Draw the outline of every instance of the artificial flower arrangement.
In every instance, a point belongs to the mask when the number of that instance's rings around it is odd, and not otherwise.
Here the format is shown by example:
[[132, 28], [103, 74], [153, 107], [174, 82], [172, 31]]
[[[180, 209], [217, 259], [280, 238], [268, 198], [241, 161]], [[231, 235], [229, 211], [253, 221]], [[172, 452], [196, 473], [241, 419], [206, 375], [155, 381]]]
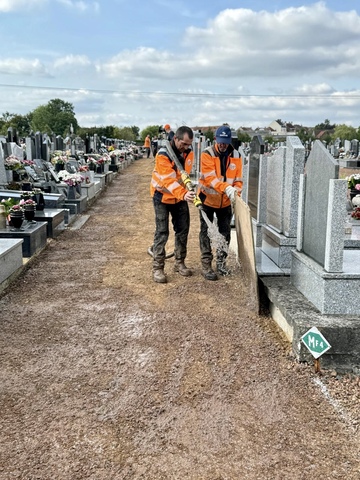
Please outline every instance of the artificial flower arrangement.
[[357, 220], [360, 220], [360, 207], [356, 207], [351, 214], [351, 217]]
[[70, 173], [65, 170], [58, 172], [58, 174], [59, 178], [65, 183], [70, 186], [75, 186], [80, 184], [84, 181], [84, 177], [81, 175], [77, 173]]
[[38, 204], [35, 201], [29, 198], [25, 200], [25, 199], [20, 200], [19, 205], [23, 206], [21, 207], [26, 207], [30, 206], [34, 207]]
[[111, 164], [111, 155], [107, 153], [104, 153], [101, 158], [105, 161], [103, 163], [109, 164], [110, 162]]
[[35, 162], [31, 160], [23, 159], [25, 160], [21, 160], [22, 167], [23, 166], [31, 166], [35, 165]]
[[85, 172], [89, 171], [89, 166], [87, 165], [82, 165], [80, 166], [78, 171], [81, 172]]
[[34, 195], [35, 194], [34, 191], [21, 191], [20, 197], [25, 200], [27, 199], [31, 199]]
[[19, 202], [18, 204], [14, 204], [14, 205], [10, 207], [9, 212], [10, 215], [15, 213], [16, 214], [22, 213], [24, 212], [24, 208], [23, 207]]
[[92, 164], [93, 165], [97, 165], [97, 161], [96, 159], [92, 157], [88, 157], [86, 161], [88, 165]]
[[21, 168], [22, 166], [21, 160], [17, 157], [15, 155], [11, 155], [7, 157], [4, 162], [5, 168], [7, 170], [17, 170]]
[[51, 153], [51, 157], [50, 160], [53, 165], [58, 164], [64, 164], [67, 162], [68, 158], [68, 156], [63, 152], [59, 150], [55, 150], [55, 151]]
[[346, 178], [346, 179], [348, 183], [348, 188], [350, 189], [354, 189], [359, 190], [360, 188], [360, 187], [357, 187], [357, 185], [360, 185], [360, 173], [358, 174], [353, 174], [347, 177]]

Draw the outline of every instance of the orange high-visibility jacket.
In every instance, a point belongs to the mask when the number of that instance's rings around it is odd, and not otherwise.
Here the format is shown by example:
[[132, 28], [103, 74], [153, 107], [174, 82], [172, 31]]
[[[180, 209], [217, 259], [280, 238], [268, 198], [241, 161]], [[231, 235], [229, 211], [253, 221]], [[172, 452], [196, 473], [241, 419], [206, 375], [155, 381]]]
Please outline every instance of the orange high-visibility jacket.
[[222, 208], [230, 205], [231, 203], [225, 192], [226, 187], [230, 185], [236, 188], [240, 193], [243, 185], [242, 172], [242, 159], [238, 151], [232, 148], [231, 152], [226, 159], [226, 168], [225, 177], [221, 175], [221, 168], [219, 154], [215, 146], [209, 147], [202, 152], [201, 156], [200, 175], [199, 182], [200, 198], [205, 205], [215, 208]]
[[150, 137], [148, 136], [146, 137], [145, 138], [144, 143], [144, 147], [146, 148], [150, 148]]
[[[162, 203], [173, 204], [183, 200], [187, 190], [182, 182], [180, 172], [176, 167], [175, 162], [172, 161], [165, 147], [161, 147], [158, 152], [155, 159], [155, 164], [150, 185], [150, 193], [153, 198], [156, 191], [160, 192], [162, 195]], [[189, 175], [191, 172], [194, 158], [193, 153], [190, 150], [178, 155], [180, 163], [184, 165], [184, 169]]]

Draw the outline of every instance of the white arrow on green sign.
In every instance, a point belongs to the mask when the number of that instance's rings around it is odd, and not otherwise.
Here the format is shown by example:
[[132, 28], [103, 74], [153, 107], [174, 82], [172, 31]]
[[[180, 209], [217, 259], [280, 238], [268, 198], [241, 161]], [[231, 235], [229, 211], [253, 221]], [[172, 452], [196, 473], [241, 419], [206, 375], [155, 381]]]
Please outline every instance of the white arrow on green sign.
[[321, 333], [316, 327], [312, 327], [311, 329], [304, 334], [301, 338], [302, 341], [313, 356], [316, 360], [318, 358], [331, 348], [331, 346], [325, 338]]

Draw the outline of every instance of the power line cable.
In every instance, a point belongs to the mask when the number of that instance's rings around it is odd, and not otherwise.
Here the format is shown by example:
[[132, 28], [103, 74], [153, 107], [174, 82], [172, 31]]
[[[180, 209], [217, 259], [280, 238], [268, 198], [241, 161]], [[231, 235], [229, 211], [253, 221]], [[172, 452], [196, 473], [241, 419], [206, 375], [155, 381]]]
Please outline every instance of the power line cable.
[[360, 94], [237, 94], [215, 93], [201, 93], [179, 92], [167, 92], [145, 91], [130, 91], [99, 89], [91, 89], [83, 87], [76, 88], [70, 87], [33, 86], [29, 85], [0, 84], [0, 88], [36, 89], [43, 90], [77, 91], [84, 91], [96, 93], [130, 95], [145, 95], [194, 97], [221, 98], [273, 98], [306, 99], [312, 98], [317, 99], [329, 99], [333, 100], [340, 99], [360, 99]]

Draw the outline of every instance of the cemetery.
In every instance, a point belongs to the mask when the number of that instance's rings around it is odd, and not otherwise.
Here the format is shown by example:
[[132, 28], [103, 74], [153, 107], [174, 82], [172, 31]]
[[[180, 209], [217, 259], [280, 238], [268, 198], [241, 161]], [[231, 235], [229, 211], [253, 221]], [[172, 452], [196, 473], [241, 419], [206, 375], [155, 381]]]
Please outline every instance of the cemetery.
[[0, 144], [0, 250], [1, 267], [0, 289], [4, 289], [20, 271], [24, 263], [44, 249], [48, 240], [57, 236], [65, 229], [70, 227], [97, 199], [118, 172], [125, 168], [142, 155], [140, 149], [134, 145], [118, 145], [109, 152], [106, 147], [95, 134], [85, 142], [79, 137], [72, 135], [64, 139], [59, 135], [51, 138], [46, 134], [38, 132], [27, 137], [24, 144], [20, 145], [16, 130], [9, 128], [7, 137], [2, 137]]
[[[314, 466], [328, 477], [336, 467], [340, 478], [356, 478], [357, 437], [350, 437], [353, 419], [359, 420], [358, 401], [349, 394], [353, 415], [347, 424], [313, 382], [324, 382], [332, 396], [350, 386], [324, 370], [331, 365], [337, 372], [357, 366], [357, 352], [353, 349], [358, 321], [356, 314], [321, 313], [318, 298], [313, 298], [296, 277], [298, 270], [313, 283], [335, 279], [341, 289], [347, 271], [336, 273], [331, 254], [336, 246], [322, 247], [324, 258], [308, 259], [313, 254], [306, 238], [306, 198], [311, 180], [300, 177], [314, 175], [313, 159], [303, 160], [302, 144], [294, 137], [270, 155], [262, 151], [262, 138], [256, 137], [244, 157], [245, 164], [243, 199], [238, 198], [235, 211], [244, 245], [238, 265], [233, 251], [228, 262], [234, 274], [215, 282], [206, 282], [201, 273], [198, 240], [199, 209], [192, 205], [188, 263], [195, 273], [189, 278], [172, 272], [174, 259], [167, 260], [168, 285], [159, 285], [151, 280], [151, 257], [146, 253], [153, 235], [153, 207], [148, 189], [153, 163], [145, 158], [134, 161], [114, 175], [83, 213], [79, 214], [72, 198], [68, 199], [67, 173], [52, 163], [58, 183], [48, 170], [33, 166], [39, 179], [26, 190], [17, 188], [22, 180], [3, 184], [2, 191], [26, 202], [29, 198], [45, 208], [34, 211], [68, 210], [45, 247], [32, 257], [20, 257], [24, 238], [0, 238], [0, 246], [6, 241], [10, 264], [19, 267], [29, 258], [33, 260], [1, 295], [2, 409], [3, 426], [1, 433], [4, 471], [7, 477], [76, 478], [171, 477], [170, 466], [186, 462], [184, 477], [191, 474], [198, 451], [205, 464], [221, 465], [205, 473], [205, 478], [236, 477], [235, 469], [224, 471], [236, 459], [243, 470], [249, 463], [246, 458], [258, 458], [257, 478], [272, 478], [274, 472], [292, 479], [294, 470], [314, 475]], [[300, 338], [316, 326], [331, 346], [321, 357], [322, 376], [313, 373], [312, 359], [303, 344], [298, 352]], [[348, 250], [356, 249], [355, 225], [349, 234], [347, 202], [344, 205], [344, 259]], [[313, 157], [328, 165], [329, 186], [334, 182], [332, 160], [321, 146], [313, 145]], [[269, 311], [287, 334], [287, 341], [269, 314], [258, 315], [249, 300], [270, 301]], [[81, 169], [90, 153], [77, 154], [79, 172], [68, 171], [83, 176], [91, 171]], [[303, 248], [298, 248], [298, 223], [303, 216]], [[254, 294], [248, 295], [247, 275], [255, 277]], [[352, 349], [350, 358], [344, 359], [344, 338]], [[202, 138], [195, 136], [195, 151], [203, 149]], [[353, 395], [357, 395], [359, 384], [351, 383]], [[1, 264], [0, 275], [11, 273]], [[337, 197], [330, 186], [325, 194]], [[327, 296], [326, 283], [319, 295]], [[21, 229], [34, 220], [23, 220]], [[264, 165], [269, 181], [263, 181]], [[75, 198], [85, 195], [76, 190]], [[80, 229], [76, 227], [88, 217]]]
[[[265, 151], [264, 143], [260, 135], [254, 135], [248, 150], [239, 149], [244, 161], [244, 183], [240, 206], [235, 209], [235, 224], [238, 234], [238, 258], [259, 306], [264, 304], [289, 341], [298, 361], [311, 361], [311, 355], [301, 340], [306, 331], [313, 327], [319, 328], [332, 347], [321, 358], [323, 367], [357, 372], [360, 367], [360, 315], [357, 301], [360, 284], [360, 220], [356, 218], [358, 201], [356, 185], [360, 185], [360, 174], [353, 174], [347, 179], [339, 179], [340, 163], [346, 161], [334, 158], [334, 151], [330, 151], [319, 141], [315, 141], [306, 160], [304, 147], [297, 136], [288, 136], [286, 142], [270, 153]], [[0, 144], [0, 227], [1, 289], [5, 288], [20, 271], [24, 263], [44, 249], [49, 239], [55, 238], [84, 214], [113, 179], [116, 174], [142, 155], [142, 151], [133, 145], [124, 146], [117, 143], [110, 153], [96, 135], [84, 141], [74, 135], [65, 139], [60, 136], [51, 137], [38, 132], [26, 138], [25, 145], [20, 146], [15, 131], [9, 129], [7, 138], [3, 138]], [[200, 154], [208, 142], [199, 132], [194, 139], [195, 158], [193, 176], [197, 181]], [[356, 144], [345, 147], [355, 149]]]

